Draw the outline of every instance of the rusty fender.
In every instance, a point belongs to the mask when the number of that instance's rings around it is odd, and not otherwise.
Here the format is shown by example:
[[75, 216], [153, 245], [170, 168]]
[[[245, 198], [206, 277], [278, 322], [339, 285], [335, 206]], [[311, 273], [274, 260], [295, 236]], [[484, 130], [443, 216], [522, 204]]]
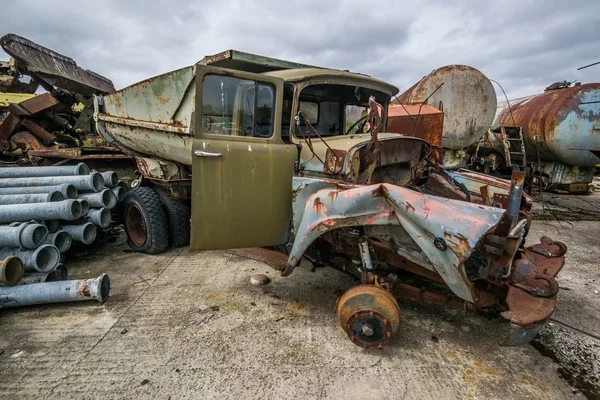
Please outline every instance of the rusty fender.
[[384, 183], [366, 186], [357, 186], [342, 184], [338, 182], [295, 177], [293, 197], [294, 202], [293, 211], [293, 243], [286, 267], [282, 272], [283, 277], [291, 274], [306, 250], [314, 240], [330, 230], [354, 226], [401, 225], [410, 237], [421, 249], [444, 281], [456, 295], [470, 302], [476, 302], [476, 296], [465, 272], [464, 263], [484, 236], [498, 225], [506, 210], [423, 194], [412, 190]]

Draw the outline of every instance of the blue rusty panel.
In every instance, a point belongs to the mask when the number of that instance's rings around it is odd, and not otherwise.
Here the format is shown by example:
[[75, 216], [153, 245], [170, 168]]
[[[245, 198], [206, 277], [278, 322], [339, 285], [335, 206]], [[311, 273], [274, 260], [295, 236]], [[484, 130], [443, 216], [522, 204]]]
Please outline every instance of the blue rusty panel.
[[[326, 232], [335, 229], [354, 226], [401, 225], [428, 258], [447, 284], [456, 295], [470, 302], [475, 302], [474, 293], [465, 273], [464, 262], [485, 235], [496, 227], [505, 212], [501, 209], [468, 203], [419, 193], [412, 190], [388, 184], [379, 184], [367, 186], [354, 186], [332, 181], [316, 180], [305, 178], [294, 178], [294, 239], [287, 266], [282, 274], [287, 275], [291, 273], [303, 254], [314, 240]], [[437, 238], [443, 240], [448, 247], [444, 250], [438, 249], [433, 242]]]

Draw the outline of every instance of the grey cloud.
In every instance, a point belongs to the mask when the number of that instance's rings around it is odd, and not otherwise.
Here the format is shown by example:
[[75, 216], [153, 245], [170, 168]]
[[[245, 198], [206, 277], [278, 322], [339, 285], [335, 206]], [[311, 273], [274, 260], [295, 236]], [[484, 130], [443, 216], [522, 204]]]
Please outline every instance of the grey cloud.
[[588, 81], [598, 80], [600, 66], [577, 72], [576, 67], [600, 60], [600, 3], [593, 1], [528, 1], [518, 2], [444, 1], [402, 2], [382, 0], [378, 2], [309, 0], [299, 1], [170, 1], [147, 0], [94, 2], [83, 0], [75, 2], [20, 1], [11, 6], [11, 14], [25, 18], [4, 18], [3, 30], [21, 35], [73, 58], [84, 68], [91, 69], [112, 79], [117, 87], [123, 87], [151, 76], [194, 63], [205, 55], [231, 48], [311, 64], [362, 72], [391, 82], [403, 90], [435, 68], [454, 63], [464, 63], [478, 68], [491, 78], [500, 81], [511, 97], [539, 92], [552, 82], [565, 79]]

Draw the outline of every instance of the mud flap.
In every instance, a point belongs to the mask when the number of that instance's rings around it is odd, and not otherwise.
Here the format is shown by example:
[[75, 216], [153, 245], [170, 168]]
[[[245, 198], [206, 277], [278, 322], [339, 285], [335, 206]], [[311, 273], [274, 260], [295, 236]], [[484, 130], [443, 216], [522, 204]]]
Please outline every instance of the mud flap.
[[525, 345], [536, 336], [554, 312], [559, 287], [555, 278], [564, 265], [564, 258], [567, 248], [562, 242], [553, 242], [550, 238], [542, 237], [540, 243], [527, 248], [522, 258], [514, 262], [506, 302], [508, 310], [500, 314], [511, 322], [511, 328], [507, 338], [500, 344], [508, 346]]

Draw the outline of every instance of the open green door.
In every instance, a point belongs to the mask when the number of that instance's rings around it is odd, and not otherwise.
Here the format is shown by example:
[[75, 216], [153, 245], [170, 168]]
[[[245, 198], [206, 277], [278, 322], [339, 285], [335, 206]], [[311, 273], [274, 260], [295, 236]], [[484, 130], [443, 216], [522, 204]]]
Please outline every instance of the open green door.
[[234, 70], [196, 65], [196, 85], [192, 174], [192, 205], [191, 250], [219, 249], [276, 245], [286, 243], [288, 238], [292, 211], [292, 180], [297, 152], [295, 145], [283, 143], [281, 136], [281, 125], [283, 90], [283, 83], [281, 79]]

